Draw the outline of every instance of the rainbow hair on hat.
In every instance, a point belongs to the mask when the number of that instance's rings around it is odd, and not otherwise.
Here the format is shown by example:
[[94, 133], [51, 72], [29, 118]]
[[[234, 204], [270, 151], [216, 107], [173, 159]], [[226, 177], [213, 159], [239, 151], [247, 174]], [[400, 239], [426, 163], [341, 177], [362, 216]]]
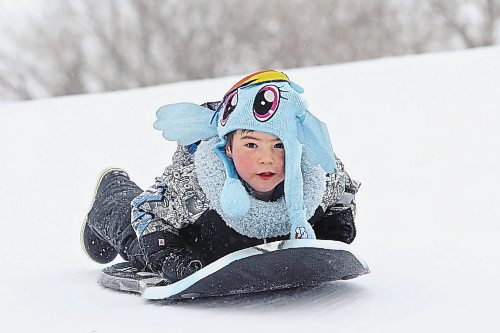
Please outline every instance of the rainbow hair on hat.
[[268, 70], [252, 74], [239, 81], [226, 93], [215, 114], [207, 109], [192, 103], [180, 103], [163, 106], [157, 112], [157, 119], [153, 128], [161, 130], [166, 139], [185, 145], [219, 136], [219, 142], [215, 148], [217, 154], [223, 162], [226, 170], [226, 178], [220, 199], [223, 211], [232, 218], [242, 218], [250, 209], [249, 195], [240, 180], [233, 161], [225, 155], [226, 135], [230, 132], [241, 129], [259, 131], [272, 134], [280, 139], [285, 149], [285, 199], [291, 226], [291, 238], [315, 238], [314, 232], [306, 217], [303, 195], [303, 182], [301, 168], [302, 154], [306, 154], [313, 164], [320, 165], [325, 172], [330, 173], [335, 171], [336, 161], [326, 125], [310, 113], [300, 95], [304, 91], [300, 86], [290, 80], [286, 74], [278, 71]]

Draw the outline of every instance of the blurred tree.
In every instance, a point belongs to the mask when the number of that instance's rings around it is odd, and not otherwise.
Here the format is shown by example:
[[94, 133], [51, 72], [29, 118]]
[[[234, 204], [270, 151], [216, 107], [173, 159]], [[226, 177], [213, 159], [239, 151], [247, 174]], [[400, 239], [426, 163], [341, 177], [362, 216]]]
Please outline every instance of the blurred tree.
[[184, 80], [241, 74], [268, 68], [287, 68], [335, 63], [438, 50], [457, 47], [457, 39], [463, 44], [458, 47], [471, 47], [494, 44], [497, 39], [500, 0], [427, 0], [417, 1], [395, 0], [251, 0], [107, 0], [46, 1], [42, 15], [30, 21], [30, 29], [4, 29], [0, 51], [0, 97], [22, 99], [131, 88]]
[[500, 0], [429, 0], [431, 8], [433, 14], [439, 22], [441, 31], [448, 34], [452, 38], [456, 38], [464, 46], [468, 48], [495, 45], [498, 41], [498, 33], [500, 21]]

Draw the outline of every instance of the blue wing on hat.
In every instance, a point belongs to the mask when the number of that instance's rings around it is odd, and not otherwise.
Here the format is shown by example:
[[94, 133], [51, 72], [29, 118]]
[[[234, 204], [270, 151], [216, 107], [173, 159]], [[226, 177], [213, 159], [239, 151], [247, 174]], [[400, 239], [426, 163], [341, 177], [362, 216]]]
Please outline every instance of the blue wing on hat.
[[161, 131], [164, 138], [170, 141], [176, 141], [182, 145], [188, 145], [198, 141], [208, 139], [217, 135], [217, 123], [211, 121], [215, 113], [207, 108], [191, 103], [178, 103], [162, 106], [156, 113], [157, 119], [152, 127]]
[[334, 153], [329, 136], [328, 130], [326, 125], [309, 112], [306, 111], [304, 115], [299, 118], [298, 128], [299, 136], [299, 141], [304, 145], [304, 149], [307, 153], [308, 156], [314, 164], [320, 165], [325, 172], [332, 173], [336, 170], [336, 162]]

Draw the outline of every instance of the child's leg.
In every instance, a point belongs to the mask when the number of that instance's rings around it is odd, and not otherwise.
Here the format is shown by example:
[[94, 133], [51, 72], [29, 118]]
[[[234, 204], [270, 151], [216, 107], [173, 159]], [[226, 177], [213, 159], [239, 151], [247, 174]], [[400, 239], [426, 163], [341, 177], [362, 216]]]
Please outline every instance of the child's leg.
[[106, 263], [112, 261], [118, 252], [124, 259], [129, 261], [135, 266], [139, 266], [144, 267], [144, 260], [140, 251], [136, 235], [131, 224], [131, 208], [130, 204], [133, 198], [143, 192], [135, 183], [130, 180], [126, 172], [120, 169], [109, 169], [104, 171], [98, 183], [93, 205], [82, 228], [82, 242], [85, 252], [95, 261], [102, 263]]

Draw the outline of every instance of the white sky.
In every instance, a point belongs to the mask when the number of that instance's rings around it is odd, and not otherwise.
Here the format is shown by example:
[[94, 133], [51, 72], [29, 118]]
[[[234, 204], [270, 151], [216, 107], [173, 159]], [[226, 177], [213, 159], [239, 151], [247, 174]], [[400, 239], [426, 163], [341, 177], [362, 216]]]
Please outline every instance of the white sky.
[[18, 20], [29, 15], [30, 16], [36, 15], [47, 1], [45, 0], [0, 0], [0, 26], [9, 25], [16, 28], [19, 22]]
[[7, 11], [10, 13], [14, 13], [29, 12], [36, 9], [41, 7], [46, 1], [44, 0], [0, 0], [0, 8], [2, 12]]

